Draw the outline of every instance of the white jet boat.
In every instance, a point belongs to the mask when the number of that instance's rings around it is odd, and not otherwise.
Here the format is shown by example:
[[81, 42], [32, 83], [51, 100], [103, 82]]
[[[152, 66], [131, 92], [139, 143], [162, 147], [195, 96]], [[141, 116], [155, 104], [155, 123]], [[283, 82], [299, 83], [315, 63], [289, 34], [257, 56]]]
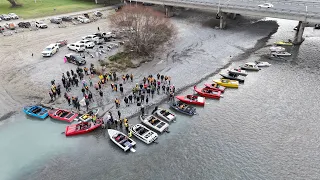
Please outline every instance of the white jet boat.
[[232, 68], [234, 69], [230, 69], [228, 70], [229, 74], [233, 74], [238, 75], [247, 76], [248, 74], [245, 70], [241, 70], [241, 68], [236, 69], [238, 68], [236, 68]]
[[262, 61], [255, 61], [255, 63], [256, 63], [258, 67], [268, 67], [272, 65], [268, 62]]
[[270, 51], [273, 52], [282, 52], [286, 50], [284, 47], [278, 46], [272, 46], [271, 48], [270, 46]]
[[167, 130], [169, 126], [169, 124], [161, 120], [153, 115], [146, 115], [142, 116], [141, 114], [140, 119], [145, 125], [146, 125], [151, 128], [152, 128], [157, 131], [161, 133]]
[[247, 63], [243, 64], [245, 65], [240, 66], [240, 68], [246, 70], [257, 71], [262, 70], [256, 65], [257, 64], [253, 62], [249, 62]]
[[288, 52], [283, 51], [281, 52], [272, 52], [271, 55], [278, 57], [287, 57], [292, 55], [292, 54]]
[[111, 140], [122, 149], [126, 152], [128, 150], [132, 151], [130, 152], [135, 152], [136, 150], [132, 147], [136, 145], [136, 142], [129, 138], [128, 136], [121, 132], [113, 129], [108, 129], [108, 133]]
[[176, 116], [174, 114], [167, 110], [163, 109], [161, 109], [159, 108], [155, 113], [157, 116], [168, 122], [174, 121], [176, 118]]
[[155, 132], [149, 129], [143, 125], [141, 124], [138, 124], [134, 125], [129, 127], [129, 128], [133, 135], [142, 141], [147, 144], [149, 144], [153, 142], [158, 138], [158, 134]]

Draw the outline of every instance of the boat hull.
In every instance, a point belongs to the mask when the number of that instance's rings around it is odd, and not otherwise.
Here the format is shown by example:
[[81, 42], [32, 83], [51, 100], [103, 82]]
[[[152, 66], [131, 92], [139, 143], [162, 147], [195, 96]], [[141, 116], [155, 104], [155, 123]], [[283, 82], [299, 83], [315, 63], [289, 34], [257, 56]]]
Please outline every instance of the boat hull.
[[[111, 140], [119, 147], [123, 150], [125, 151], [132, 150], [130, 151], [135, 152], [135, 149], [132, 148], [136, 145], [136, 142], [134, 141], [126, 135], [123, 133], [119, 131], [112, 129], [108, 129], [108, 132], [110, 140]], [[118, 142], [115, 138], [117, 137], [115, 136], [121, 136], [124, 138]], [[126, 140], [128, 141], [123, 141]]]
[[242, 78], [240, 75], [231, 76], [231, 75], [224, 74], [220, 74], [223, 78], [232, 80], [236, 80], [242, 83], [244, 83], [245, 80], [243, 76]]
[[[135, 125], [129, 127], [129, 128], [133, 135], [140, 140], [147, 144], [151, 144], [152, 143], [158, 138], [158, 134], [155, 132], [149, 129], [141, 124], [137, 124]], [[141, 133], [141, 129], [144, 133], [142, 135]]]
[[214, 82], [215, 83], [210, 84], [208, 83], [204, 84], [205, 86], [206, 87], [216, 91], [221, 91], [223, 93], [225, 91], [226, 87], [220, 85]]
[[[147, 126], [157, 131], [158, 132], [162, 133], [168, 129], [169, 125], [169, 124], [158, 118], [153, 115], [144, 116], [140, 115], [140, 120]], [[153, 119], [155, 120], [155, 124], [152, 124], [151, 121]]]
[[245, 70], [237, 69], [232, 69], [227, 71], [229, 72], [227, 73], [232, 74], [244, 76], [247, 76], [248, 74]]
[[209, 98], [218, 99], [220, 99], [221, 95], [221, 91], [213, 91], [209, 88], [204, 88], [200, 89], [195, 86], [194, 85], [194, 90], [201, 96]]
[[226, 81], [228, 82], [222, 82], [225, 80], [221, 79], [223, 80], [219, 79], [221, 80], [213, 80], [213, 82], [214, 82], [225, 87], [232, 88], [237, 88], [239, 87], [239, 83], [238, 81], [228, 80]]
[[[189, 104], [201, 106], [204, 106], [205, 104], [205, 98], [203, 97], [192, 95], [188, 95], [186, 96], [176, 96], [177, 99], [184, 103]], [[195, 98], [192, 98], [193, 97]]]
[[184, 104], [181, 102], [176, 102], [178, 103], [174, 103], [170, 105], [170, 109], [171, 108], [179, 112], [187, 115], [192, 116], [196, 114], [196, 110], [195, 108], [190, 106], [191, 107], [188, 107], [192, 109], [186, 110], [189, 108], [185, 108], [184, 110], [179, 107], [181, 104], [181, 103]]
[[[70, 111], [61, 109], [52, 109], [50, 110], [49, 110], [48, 114], [51, 118], [62, 121], [69, 122], [69, 123], [73, 121], [78, 115], [77, 113], [74, 113]], [[61, 114], [61, 115], [58, 114], [62, 113]]]
[[46, 109], [41, 106], [27, 106], [23, 108], [23, 112], [28, 115], [34, 117], [42, 119], [45, 119], [48, 115], [48, 110]]
[[172, 113], [167, 110], [163, 109], [161, 109], [159, 108], [155, 113], [157, 116], [164, 120], [168, 122], [171, 122], [176, 120], [176, 116]]
[[[66, 127], [65, 134], [67, 136], [71, 136], [85, 134], [93, 131], [98, 128], [102, 125], [102, 119], [97, 119], [96, 123], [94, 125], [93, 122], [82, 122], [75, 124], [70, 125]], [[82, 123], [90, 123], [91, 125], [88, 129], [78, 130], [77, 129], [79, 124], [81, 124]]]

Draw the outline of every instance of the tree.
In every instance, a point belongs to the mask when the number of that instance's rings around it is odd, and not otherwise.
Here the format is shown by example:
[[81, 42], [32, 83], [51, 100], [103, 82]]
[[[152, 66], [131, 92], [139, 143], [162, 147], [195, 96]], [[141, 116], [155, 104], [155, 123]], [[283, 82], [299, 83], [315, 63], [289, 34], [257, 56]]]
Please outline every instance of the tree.
[[113, 25], [124, 33], [124, 36], [128, 38], [128, 41], [124, 44], [125, 50], [137, 53], [139, 55], [150, 55], [157, 48], [167, 41], [173, 36], [174, 32], [174, 28], [169, 19], [165, 18], [165, 15], [152, 9], [153, 8], [142, 6], [124, 6], [122, 9], [110, 17], [110, 20]]
[[8, 0], [12, 7], [13, 7], [22, 6], [15, 1], [15, 0]]

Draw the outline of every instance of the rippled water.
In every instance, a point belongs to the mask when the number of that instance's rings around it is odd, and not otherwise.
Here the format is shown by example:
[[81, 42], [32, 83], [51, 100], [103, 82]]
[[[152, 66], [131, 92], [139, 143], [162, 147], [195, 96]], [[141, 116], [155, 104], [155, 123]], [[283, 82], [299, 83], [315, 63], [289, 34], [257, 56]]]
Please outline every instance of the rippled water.
[[[18, 115], [11, 121], [17, 121], [0, 126], [1, 157], [0, 179], [47, 179], [179, 179], [271, 179], [320, 179], [319, 133], [320, 127], [319, 118], [319, 64], [320, 32], [307, 28], [305, 34], [307, 39], [300, 47], [292, 49], [293, 57], [286, 61], [265, 59], [264, 54], [269, 51], [267, 47], [256, 52], [246, 60], [239, 62], [235, 62], [230, 66], [235, 67], [244, 62], [259, 59], [269, 61], [273, 66], [249, 74], [244, 84], [238, 89], [227, 89], [224, 96], [221, 100], [208, 100], [205, 108], [197, 108], [199, 115], [192, 117], [179, 115], [177, 121], [170, 126], [170, 133], [161, 135], [159, 139], [159, 144], [146, 145], [137, 140], [137, 153], [124, 153], [108, 139], [107, 133], [101, 130], [88, 135], [71, 138], [66, 138], [57, 132], [63, 131], [65, 124], [48, 119], [42, 122], [27, 119], [22, 115]], [[290, 21], [279, 20], [280, 27], [277, 33], [273, 35], [268, 44], [278, 40], [292, 38], [293, 28], [296, 24]], [[201, 82], [198, 86], [211, 81], [215, 76]], [[190, 88], [182, 94], [193, 93]], [[135, 117], [130, 123], [139, 122]], [[169, 107], [166, 103], [161, 107]]]

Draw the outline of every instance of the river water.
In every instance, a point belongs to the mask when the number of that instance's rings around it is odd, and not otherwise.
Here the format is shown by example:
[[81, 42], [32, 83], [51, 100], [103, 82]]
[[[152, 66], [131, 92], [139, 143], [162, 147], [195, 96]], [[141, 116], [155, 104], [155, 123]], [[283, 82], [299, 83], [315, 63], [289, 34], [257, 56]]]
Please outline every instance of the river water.
[[[170, 133], [164, 134], [159, 137], [158, 144], [146, 145], [136, 139], [137, 143], [136, 153], [124, 153], [110, 141], [106, 131], [100, 130], [87, 135], [69, 138], [65, 138], [61, 133], [67, 124], [54, 121], [48, 118], [44, 121], [28, 118], [22, 114], [17, 114], [0, 125], [1, 159], [0, 180], [71, 179], [98, 179], [183, 179], [271, 179], [320, 179], [320, 159], [319, 146], [320, 126], [318, 122], [319, 106], [319, 64], [318, 60], [320, 44], [320, 32], [307, 27], [305, 34], [305, 42], [300, 46], [291, 48], [293, 56], [287, 60], [271, 60], [265, 57], [269, 47], [263, 48], [248, 55], [248, 59], [234, 62], [230, 66], [235, 67], [247, 61], [261, 60], [270, 62], [273, 66], [248, 74], [246, 82], [237, 89], [227, 89], [222, 100], [208, 100], [205, 108], [197, 108], [198, 115], [191, 117], [178, 115], [177, 121], [170, 126]], [[277, 20], [280, 27], [266, 44], [271, 45], [276, 40], [292, 38], [292, 29], [297, 23], [293, 21]], [[200, 82], [198, 86], [219, 77], [216, 75]], [[194, 93], [191, 87], [180, 94]], [[130, 120], [132, 124], [139, 122], [136, 117]], [[161, 104], [162, 107], [168, 108], [168, 104]]]

